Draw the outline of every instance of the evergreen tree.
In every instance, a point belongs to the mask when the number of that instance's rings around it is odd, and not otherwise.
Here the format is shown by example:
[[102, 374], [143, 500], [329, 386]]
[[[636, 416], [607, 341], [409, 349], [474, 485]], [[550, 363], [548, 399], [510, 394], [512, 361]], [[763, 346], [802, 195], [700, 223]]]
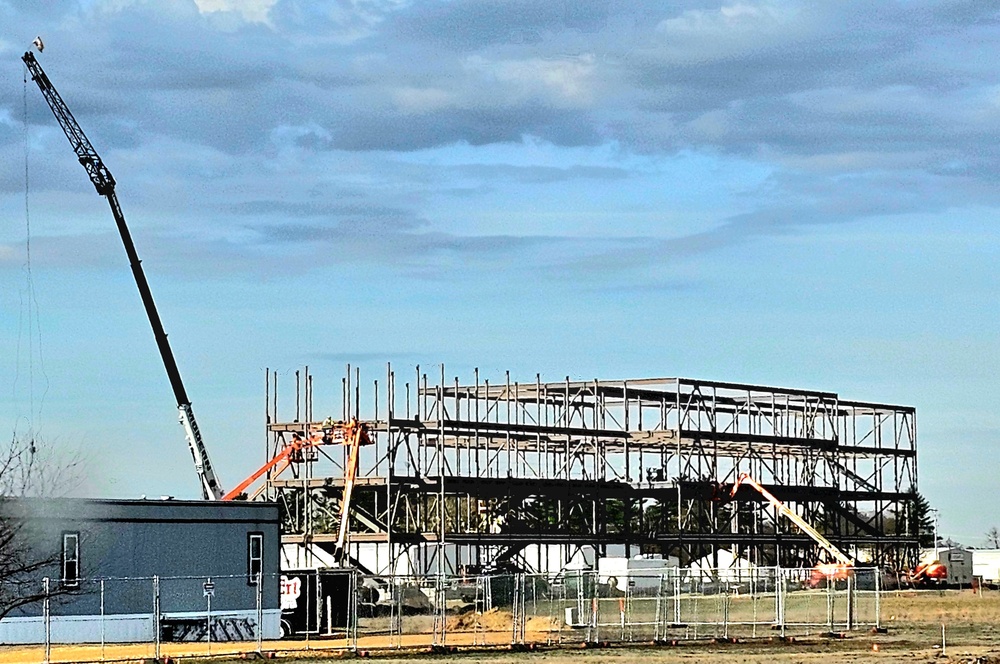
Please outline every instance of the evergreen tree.
[[910, 502], [907, 523], [907, 533], [917, 535], [920, 547], [934, 547], [934, 521], [930, 504], [915, 487], [911, 487], [911, 492], [914, 497]]

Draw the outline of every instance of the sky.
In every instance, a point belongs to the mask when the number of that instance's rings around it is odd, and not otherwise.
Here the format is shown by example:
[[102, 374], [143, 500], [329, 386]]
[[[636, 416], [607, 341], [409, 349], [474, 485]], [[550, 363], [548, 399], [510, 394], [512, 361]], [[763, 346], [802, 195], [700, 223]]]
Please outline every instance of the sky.
[[340, 414], [340, 380], [348, 363], [360, 368], [365, 386], [385, 375], [387, 361], [404, 374], [415, 366], [469, 382], [476, 367], [484, 377], [547, 380], [676, 376], [832, 391], [844, 398], [917, 407], [920, 490], [939, 511], [941, 535], [982, 547], [988, 527], [1000, 525], [998, 471], [998, 208], [1000, 204], [1000, 4], [980, 1], [676, 2], [565, 0], [59, 0], [0, 2], [0, 425], [87, 457], [86, 495], [198, 497], [199, 491], [168, 384], [106, 203], [97, 195], [19, 59], [37, 34], [46, 42], [39, 61], [118, 181], [117, 192], [222, 484], [234, 485], [264, 461], [265, 370], [278, 371], [281, 394], [292, 394], [295, 371], [307, 365], [315, 377], [316, 415]]

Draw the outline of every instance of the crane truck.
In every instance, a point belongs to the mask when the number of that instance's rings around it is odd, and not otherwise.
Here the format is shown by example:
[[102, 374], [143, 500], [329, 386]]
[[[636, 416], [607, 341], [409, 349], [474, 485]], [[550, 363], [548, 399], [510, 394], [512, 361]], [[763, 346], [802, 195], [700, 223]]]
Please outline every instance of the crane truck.
[[347, 422], [329, 422], [322, 433], [308, 438], [295, 437], [284, 449], [231, 491], [224, 491], [211, 462], [171, 348], [155, 305], [147, 280], [116, 194], [116, 181], [32, 53], [28, 51], [21, 57], [33, 80], [37, 85], [99, 195], [107, 199], [129, 260], [134, 277], [177, 403], [179, 415], [192, 456], [204, 499], [228, 501], [245, 496], [245, 489], [270, 470], [274, 476], [296, 461], [301, 461], [304, 450], [321, 445], [340, 444], [349, 446], [337, 544], [337, 551], [344, 551], [349, 524], [349, 511], [359, 463], [360, 447], [371, 443], [367, 426], [354, 420]]
[[180, 422], [183, 426], [204, 499], [219, 501], [225, 494], [216, 475], [203, 440], [169, 343], [157, 310], [139, 258], [116, 194], [116, 181], [32, 53], [28, 51], [21, 57], [33, 80], [37, 85], [98, 193], [107, 199], [127, 255], [136, 284], [176, 400]]

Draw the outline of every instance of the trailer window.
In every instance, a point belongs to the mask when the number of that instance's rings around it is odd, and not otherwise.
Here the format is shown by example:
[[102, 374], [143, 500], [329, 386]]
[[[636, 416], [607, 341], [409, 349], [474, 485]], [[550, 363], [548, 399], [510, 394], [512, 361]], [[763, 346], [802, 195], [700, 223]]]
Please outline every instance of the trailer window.
[[254, 585], [258, 582], [259, 576], [262, 570], [263, 548], [263, 533], [249, 533], [248, 538], [248, 583]]
[[80, 560], [79, 541], [79, 532], [67, 532], [63, 533], [62, 548], [62, 575], [61, 582], [64, 587], [77, 587], [79, 584]]

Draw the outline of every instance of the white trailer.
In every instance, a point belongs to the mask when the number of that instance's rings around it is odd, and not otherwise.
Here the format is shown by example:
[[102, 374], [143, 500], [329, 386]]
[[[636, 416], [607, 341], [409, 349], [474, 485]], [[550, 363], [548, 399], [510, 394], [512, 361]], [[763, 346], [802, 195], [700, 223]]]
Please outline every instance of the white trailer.
[[974, 549], [972, 552], [972, 572], [974, 576], [981, 578], [984, 584], [993, 586], [1000, 585], [1000, 549]]
[[671, 556], [666, 558], [656, 558], [638, 557], [634, 558], [614, 557], [603, 557], [598, 560], [598, 582], [603, 585], [613, 586], [618, 590], [624, 592], [631, 585], [633, 590], [650, 589], [658, 589], [660, 585], [660, 578], [671, 568], [675, 569], [679, 567], [679, 559]]

